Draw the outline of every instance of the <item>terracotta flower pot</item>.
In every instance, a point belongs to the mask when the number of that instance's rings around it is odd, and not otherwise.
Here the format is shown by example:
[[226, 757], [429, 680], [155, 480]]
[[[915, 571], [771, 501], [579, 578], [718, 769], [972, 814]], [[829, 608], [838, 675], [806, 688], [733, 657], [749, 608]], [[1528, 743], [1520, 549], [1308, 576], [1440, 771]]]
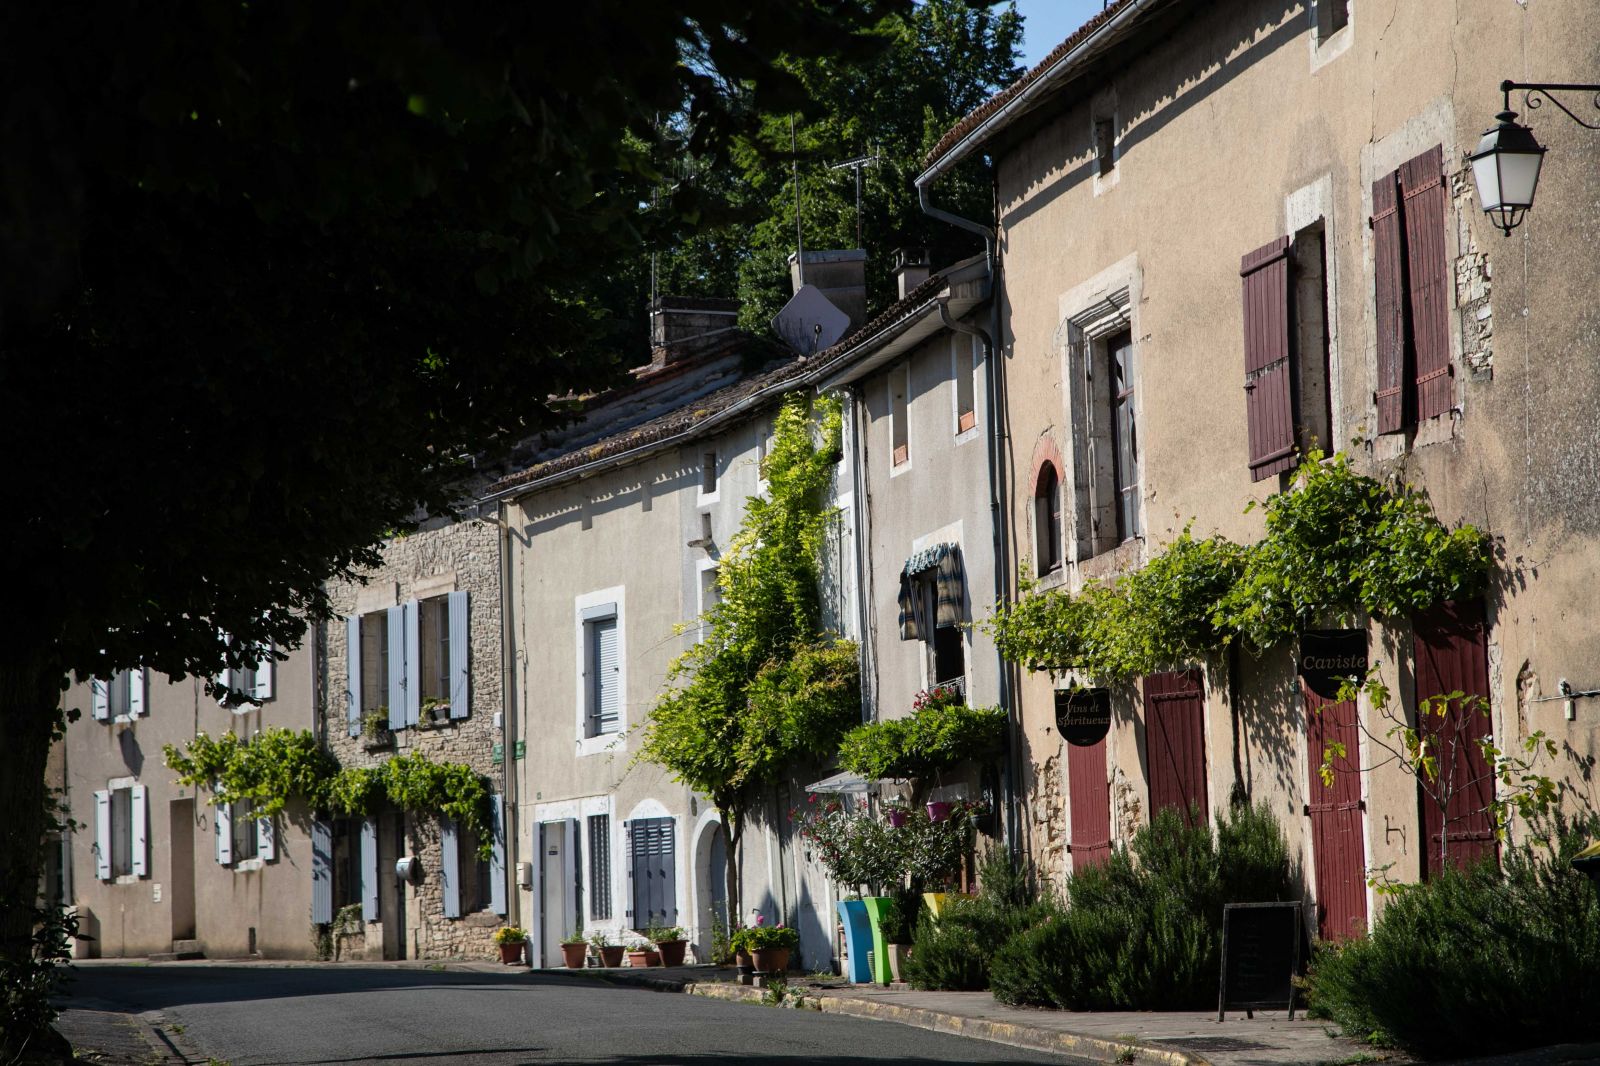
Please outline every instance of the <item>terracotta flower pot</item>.
[[525, 943], [520, 941], [497, 944], [501, 963], [507, 965], [516, 965], [521, 963]]
[[765, 974], [781, 974], [787, 972], [790, 952], [789, 948], [779, 948], [759, 949], [753, 952], [753, 960], [756, 971]]
[[603, 966], [607, 968], [616, 968], [621, 967], [626, 950], [622, 945], [602, 947], [598, 949]]
[[954, 805], [947, 801], [929, 801], [926, 805], [926, 811], [931, 822], [942, 822], [949, 819]]
[[661, 942], [657, 944], [661, 959], [661, 964], [666, 967], [681, 966], [684, 962], [688, 942], [684, 940]]
[[660, 964], [660, 954], [656, 951], [647, 949], [627, 950], [627, 956], [630, 967], [651, 967]]
[[585, 968], [588, 946], [586, 942], [577, 942], [579, 943], [561, 945], [564, 963], [567, 968]]
[[738, 983], [742, 985], [748, 985], [752, 983], [754, 964], [752, 957], [748, 951], [741, 949], [735, 952], [735, 961]]

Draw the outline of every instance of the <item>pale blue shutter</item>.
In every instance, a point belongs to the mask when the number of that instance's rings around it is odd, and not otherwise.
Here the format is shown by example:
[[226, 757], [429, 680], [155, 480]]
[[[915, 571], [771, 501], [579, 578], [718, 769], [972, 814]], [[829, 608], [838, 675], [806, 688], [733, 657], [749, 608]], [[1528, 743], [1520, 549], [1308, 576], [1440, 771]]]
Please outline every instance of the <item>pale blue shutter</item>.
[[388, 698], [389, 726], [391, 730], [402, 730], [407, 723], [405, 686], [406, 676], [405, 651], [405, 610], [400, 605], [387, 609]]
[[489, 866], [490, 907], [493, 912], [502, 916], [507, 915], [506, 852], [503, 795], [492, 795], [491, 803], [492, 851]]
[[274, 675], [275, 661], [268, 646], [262, 651], [261, 658], [255, 667], [252, 696], [258, 701], [265, 702], [274, 698]]
[[333, 850], [332, 827], [327, 821], [317, 820], [311, 825], [311, 870], [312, 884], [311, 921], [315, 924], [327, 924], [333, 922]]
[[130, 719], [147, 715], [147, 672], [143, 667], [131, 669], [128, 673], [129, 694], [128, 715]]
[[362, 732], [362, 703], [361, 620], [357, 614], [346, 618], [347, 642], [347, 723], [349, 736], [359, 736]]
[[268, 862], [275, 861], [277, 857], [274, 821], [269, 817], [257, 817], [258, 858]]
[[131, 789], [131, 872], [138, 877], [149, 877], [149, 856], [150, 852], [148, 826], [149, 825], [147, 787], [142, 785], [134, 785]]
[[99, 721], [107, 721], [110, 717], [110, 700], [108, 683], [104, 680], [99, 678], [92, 678], [91, 683], [91, 699], [92, 717]]
[[377, 821], [370, 817], [363, 821], [361, 831], [361, 889], [363, 916], [364, 921], [379, 921], [379, 895]]
[[222, 865], [231, 865], [233, 861], [232, 846], [232, 815], [231, 804], [225, 802], [215, 805], [216, 861]]
[[422, 684], [421, 677], [422, 666], [420, 650], [420, 613], [418, 600], [413, 599], [405, 603], [402, 608], [404, 637], [404, 671], [405, 725], [416, 726], [420, 721]]
[[111, 880], [111, 806], [109, 790], [96, 790], [94, 794], [95, 808], [95, 858], [97, 878], [103, 881]]
[[595, 735], [617, 732], [619, 726], [619, 711], [620, 705], [617, 618], [596, 620], [593, 624], [593, 659], [592, 670], [594, 693]]
[[468, 592], [462, 590], [451, 592], [448, 596], [448, 620], [450, 697], [450, 717], [454, 719], [467, 718], [469, 711], [469, 667]]
[[448, 819], [441, 819], [440, 841], [441, 851], [441, 876], [443, 900], [443, 913], [446, 918], [460, 918], [462, 914], [460, 886], [460, 857], [459, 838], [456, 824]]

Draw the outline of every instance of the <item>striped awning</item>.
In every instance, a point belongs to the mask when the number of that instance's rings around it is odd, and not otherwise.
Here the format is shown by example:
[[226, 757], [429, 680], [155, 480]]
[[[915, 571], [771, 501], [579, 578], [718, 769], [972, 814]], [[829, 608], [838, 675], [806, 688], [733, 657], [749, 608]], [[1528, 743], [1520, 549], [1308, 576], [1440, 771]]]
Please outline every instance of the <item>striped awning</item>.
[[899, 625], [901, 640], [932, 639], [936, 628], [955, 627], [964, 620], [964, 577], [959, 544], [941, 543], [921, 550], [908, 559], [902, 570], [899, 597]]

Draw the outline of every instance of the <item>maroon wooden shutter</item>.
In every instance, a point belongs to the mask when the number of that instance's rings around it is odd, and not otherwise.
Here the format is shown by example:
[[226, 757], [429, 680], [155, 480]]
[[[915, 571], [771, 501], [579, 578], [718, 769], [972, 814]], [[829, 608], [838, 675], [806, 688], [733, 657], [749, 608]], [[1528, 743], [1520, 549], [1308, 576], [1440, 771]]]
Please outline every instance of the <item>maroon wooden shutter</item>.
[[[1475, 711], [1464, 716], [1419, 716], [1419, 730], [1434, 741], [1439, 759], [1439, 781], [1453, 785], [1445, 811], [1419, 787], [1426, 841], [1422, 859], [1425, 878], [1440, 870], [1440, 836], [1447, 829], [1446, 855], [1450, 863], [1461, 869], [1498, 854], [1493, 820], [1487, 810], [1494, 797], [1495, 781], [1477, 741], [1493, 736], [1490, 716]], [[1486, 630], [1481, 602], [1444, 604], [1415, 619], [1414, 707], [1425, 699], [1460, 691], [1468, 697], [1489, 696]]]
[[[1307, 720], [1308, 801], [1305, 810], [1310, 819], [1314, 858], [1318, 935], [1324, 940], [1342, 940], [1367, 932], [1366, 876], [1357, 712], [1354, 702], [1337, 702], [1318, 695], [1302, 684]], [[1334, 774], [1332, 787], [1324, 786], [1319, 772], [1328, 743], [1343, 743], [1346, 755], [1333, 759]]]
[[1403, 253], [1396, 174], [1391, 173], [1373, 183], [1373, 214], [1371, 220], [1374, 248], [1376, 338], [1377, 342], [1377, 389], [1376, 394], [1378, 433], [1400, 432], [1409, 422], [1406, 400], [1408, 375], [1408, 352], [1405, 317]]
[[1089, 746], [1067, 745], [1070, 836], [1068, 850], [1072, 858], [1072, 869], [1076, 871], [1104, 863], [1109, 858], [1111, 847], [1110, 813], [1106, 742], [1104, 738]]
[[1296, 440], [1293, 395], [1295, 376], [1291, 352], [1288, 261], [1289, 239], [1285, 236], [1242, 257], [1246, 411], [1249, 442], [1249, 465], [1254, 482], [1293, 468], [1295, 460]]
[[1415, 356], [1415, 410], [1418, 421], [1447, 413], [1452, 405], [1452, 392], [1449, 327], [1450, 272], [1445, 245], [1446, 190], [1443, 181], [1442, 149], [1437, 146], [1400, 166], [1399, 177], [1403, 206], [1410, 316]]
[[1150, 675], [1144, 679], [1147, 757], [1151, 815], [1168, 807], [1177, 807], [1188, 824], [1207, 824], [1209, 810], [1207, 792], [1204, 741], [1204, 691], [1200, 671], [1191, 670]]

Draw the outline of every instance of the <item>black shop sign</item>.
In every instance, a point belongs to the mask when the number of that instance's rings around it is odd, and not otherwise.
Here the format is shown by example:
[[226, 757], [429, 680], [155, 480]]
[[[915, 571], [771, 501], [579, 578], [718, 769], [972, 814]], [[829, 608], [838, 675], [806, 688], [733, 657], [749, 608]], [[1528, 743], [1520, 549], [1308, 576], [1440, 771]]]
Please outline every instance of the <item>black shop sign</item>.
[[1110, 696], [1108, 688], [1061, 690], [1055, 693], [1055, 711], [1057, 728], [1064, 740], [1076, 746], [1090, 746], [1105, 738], [1109, 730], [1110, 720]]
[[1358, 685], [1368, 671], [1367, 634], [1365, 630], [1340, 629], [1336, 630], [1313, 630], [1302, 633], [1300, 640], [1299, 673], [1312, 693], [1327, 699], [1336, 699], [1342, 683], [1347, 678], [1355, 677]]

